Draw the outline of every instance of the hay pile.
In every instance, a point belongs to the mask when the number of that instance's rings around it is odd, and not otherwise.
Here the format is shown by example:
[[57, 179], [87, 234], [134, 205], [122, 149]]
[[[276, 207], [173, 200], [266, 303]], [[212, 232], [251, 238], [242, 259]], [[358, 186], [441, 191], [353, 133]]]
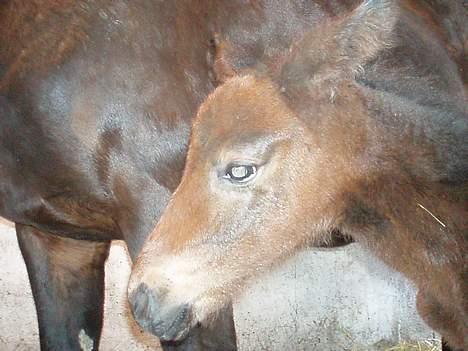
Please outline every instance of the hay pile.
[[387, 351], [439, 351], [441, 350], [441, 346], [439, 341], [437, 340], [426, 340], [428, 341], [424, 341], [415, 343], [407, 343], [405, 342], [393, 347], [384, 350]]

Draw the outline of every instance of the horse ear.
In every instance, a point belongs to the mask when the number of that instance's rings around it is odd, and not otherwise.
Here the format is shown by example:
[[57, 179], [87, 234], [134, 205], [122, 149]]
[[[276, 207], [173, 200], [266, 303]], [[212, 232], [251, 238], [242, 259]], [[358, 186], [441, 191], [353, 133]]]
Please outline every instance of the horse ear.
[[390, 47], [394, 44], [394, 32], [399, 16], [400, 10], [395, 0], [367, 0], [356, 9], [353, 12], [343, 23], [340, 27], [335, 37], [341, 59], [352, 65], [360, 65], [374, 58], [383, 49]]
[[394, 30], [399, 17], [399, 10], [395, 0], [367, 0], [347, 16], [343, 18], [329, 21], [322, 25], [318, 25], [290, 48], [289, 56], [282, 67], [279, 78], [281, 85], [286, 86], [290, 84], [297, 85], [303, 85], [312, 80], [335, 76], [348, 75], [359, 71], [364, 64], [377, 56], [380, 51], [394, 45]]
[[219, 35], [215, 35], [211, 42], [211, 48], [209, 58], [209, 63], [211, 66], [211, 70], [213, 75], [213, 79], [216, 83], [221, 84], [238, 73], [234, 62], [231, 62], [231, 58], [237, 56], [232, 54], [234, 50], [231, 45], [230, 42], [224, 39], [221, 39]]

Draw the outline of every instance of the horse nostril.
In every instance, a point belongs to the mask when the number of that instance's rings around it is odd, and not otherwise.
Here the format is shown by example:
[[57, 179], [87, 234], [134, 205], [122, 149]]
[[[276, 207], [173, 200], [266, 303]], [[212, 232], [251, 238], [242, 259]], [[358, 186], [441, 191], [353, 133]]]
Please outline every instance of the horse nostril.
[[134, 318], [143, 329], [159, 337], [163, 341], [178, 341], [183, 339], [187, 334], [191, 326], [192, 316], [191, 306], [189, 304], [173, 305], [165, 305], [161, 303], [168, 292], [158, 295], [143, 282], [129, 295], [129, 300]]
[[166, 324], [164, 324], [164, 328], [162, 328], [162, 333], [158, 335], [162, 341], [178, 341], [184, 339], [187, 335], [191, 327], [192, 319], [192, 308], [188, 303], [183, 305], [171, 308], [165, 315]]
[[131, 307], [132, 312], [135, 319], [142, 328], [151, 332], [153, 319], [157, 312], [158, 306], [157, 299], [149, 287], [146, 284], [142, 283], [129, 295], [129, 300]]

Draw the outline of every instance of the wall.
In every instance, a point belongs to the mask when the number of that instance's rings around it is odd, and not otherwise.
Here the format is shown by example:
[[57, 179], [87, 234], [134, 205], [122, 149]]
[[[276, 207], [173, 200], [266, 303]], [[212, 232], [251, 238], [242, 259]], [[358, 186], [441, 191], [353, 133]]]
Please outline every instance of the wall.
[[[414, 288], [398, 274], [389, 270], [370, 256], [357, 245], [353, 245], [333, 251], [325, 250], [309, 250], [301, 253], [252, 286], [234, 307], [240, 349], [245, 351], [270, 350], [286, 351], [307, 350], [335, 351], [340, 350], [383, 350], [404, 340], [437, 343], [437, 337], [422, 322], [415, 311]], [[13, 225], [0, 219], [0, 350], [10, 351], [21, 351], [38, 350], [38, 334], [34, 308], [25, 268], [17, 245]], [[107, 266], [105, 319], [101, 351], [157, 350], [158, 341], [141, 332], [128, 317], [126, 302], [126, 283], [130, 270], [126, 250], [122, 243], [113, 244]]]

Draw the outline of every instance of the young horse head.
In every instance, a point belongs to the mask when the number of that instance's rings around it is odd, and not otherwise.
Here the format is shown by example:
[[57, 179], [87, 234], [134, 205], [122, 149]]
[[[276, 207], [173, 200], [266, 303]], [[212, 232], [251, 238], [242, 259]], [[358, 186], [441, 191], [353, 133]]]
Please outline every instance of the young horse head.
[[128, 291], [134, 314], [141, 325], [164, 339], [178, 340], [185, 336], [191, 327], [205, 322], [246, 284], [247, 280], [289, 256], [308, 243], [325, 241], [334, 229], [353, 237], [386, 263], [406, 275], [419, 287], [418, 309], [427, 323], [459, 348], [467, 348], [468, 296], [466, 258], [467, 251], [467, 191], [468, 161], [466, 99], [463, 83], [444, 46], [432, 33], [435, 29], [395, 1], [376, 0], [366, 2], [347, 17], [325, 24], [293, 45], [278, 67], [239, 72], [214, 91], [200, 108], [193, 127], [186, 167], [182, 181], [136, 264]]

